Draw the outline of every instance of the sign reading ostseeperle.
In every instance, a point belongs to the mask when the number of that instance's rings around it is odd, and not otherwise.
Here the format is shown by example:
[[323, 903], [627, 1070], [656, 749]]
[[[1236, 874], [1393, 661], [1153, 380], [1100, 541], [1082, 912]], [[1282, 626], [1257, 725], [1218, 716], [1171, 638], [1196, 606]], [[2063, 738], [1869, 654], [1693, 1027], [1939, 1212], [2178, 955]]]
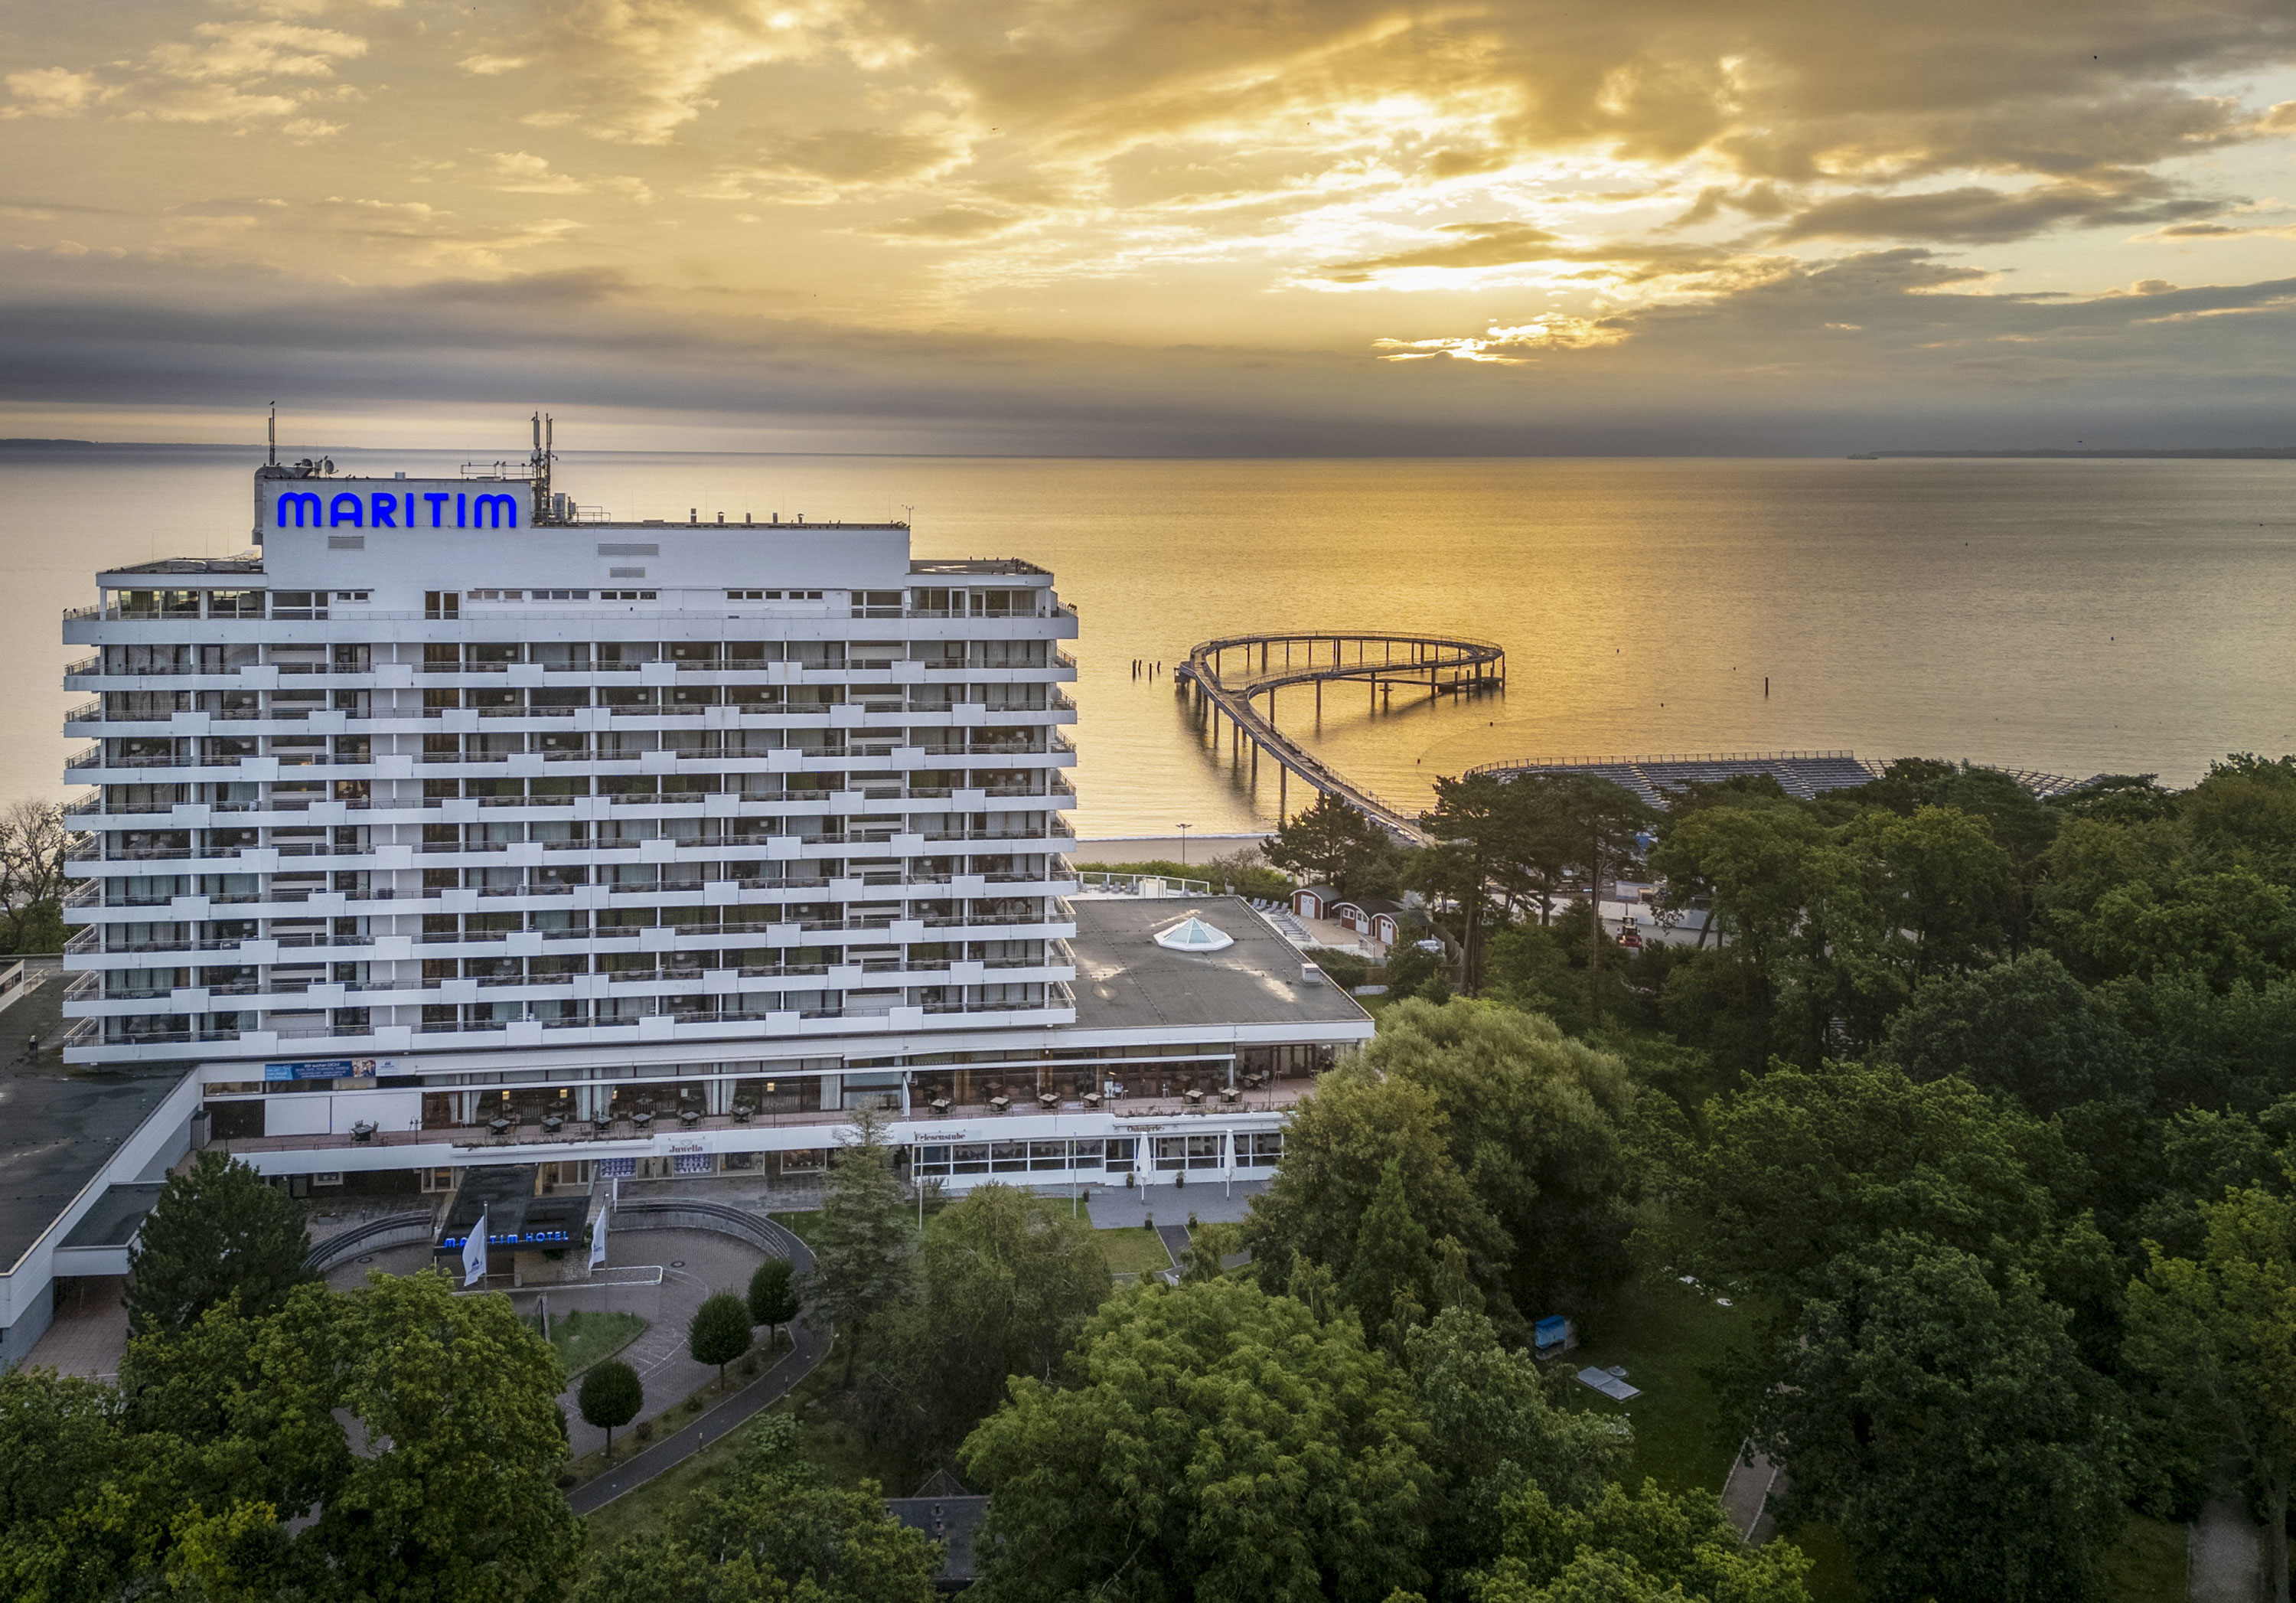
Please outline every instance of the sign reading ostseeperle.
[[271, 529], [317, 528], [372, 530], [521, 529], [529, 523], [530, 489], [522, 481], [383, 481], [297, 479], [264, 481], [264, 496]]

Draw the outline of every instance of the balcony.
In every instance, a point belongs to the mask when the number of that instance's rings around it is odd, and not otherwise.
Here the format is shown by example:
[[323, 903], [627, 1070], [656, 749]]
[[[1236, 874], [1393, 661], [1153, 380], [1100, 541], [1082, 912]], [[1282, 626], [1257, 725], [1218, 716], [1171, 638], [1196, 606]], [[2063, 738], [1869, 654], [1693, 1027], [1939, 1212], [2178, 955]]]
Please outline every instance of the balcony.
[[[580, 1149], [600, 1142], [628, 1142], [676, 1132], [801, 1128], [830, 1130], [850, 1125], [852, 1114], [840, 1110], [759, 1111], [745, 1118], [729, 1114], [706, 1115], [688, 1124], [673, 1109], [643, 1130], [627, 1115], [590, 1122], [568, 1119], [555, 1133], [528, 1118], [497, 1137], [485, 1123], [434, 1126], [420, 1130], [377, 1130], [361, 1143], [349, 1134], [251, 1137], [210, 1142], [209, 1147], [232, 1155], [367, 1147], [448, 1146], [467, 1148], [537, 1148], [530, 1161], [545, 1158], [547, 1148], [574, 1158], [585, 1155]], [[1292, 1108], [1312, 1089], [1312, 1080], [1300, 1079], [1238, 1091], [1235, 1102], [1226, 1102], [1210, 1090], [1201, 1103], [1184, 1097], [1106, 1098], [1096, 1110], [1079, 1100], [1063, 1099], [1046, 1108], [1025, 1097], [1004, 1111], [985, 1103], [953, 1105], [942, 1110], [915, 1109], [890, 1122], [895, 1135], [914, 1125], [930, 1124], [939, 1130], [955, 1121], [976, 1123], [1054, 1115], [1071, 1118], [1095, 1114], [1118, 1119], [1204, 1120], [1203, 1130], [1218, 1128], [1221, 1116], [1263, 1116]]]

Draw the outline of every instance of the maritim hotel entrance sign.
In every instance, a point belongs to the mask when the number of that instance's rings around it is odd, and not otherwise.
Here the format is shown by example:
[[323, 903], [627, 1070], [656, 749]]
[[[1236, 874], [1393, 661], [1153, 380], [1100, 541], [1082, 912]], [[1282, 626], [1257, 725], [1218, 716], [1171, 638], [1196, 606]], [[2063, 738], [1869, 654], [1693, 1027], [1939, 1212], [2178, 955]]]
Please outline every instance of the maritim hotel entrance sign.
[[522, 528], [528, 520], [529, 485], [523, 481], [396, 481], [381, 489], [369, 480], [353, 489], [340, 481], [283, 479], [264, 484], [268, 529], [320, 528], [365, 530], [496, 530]]

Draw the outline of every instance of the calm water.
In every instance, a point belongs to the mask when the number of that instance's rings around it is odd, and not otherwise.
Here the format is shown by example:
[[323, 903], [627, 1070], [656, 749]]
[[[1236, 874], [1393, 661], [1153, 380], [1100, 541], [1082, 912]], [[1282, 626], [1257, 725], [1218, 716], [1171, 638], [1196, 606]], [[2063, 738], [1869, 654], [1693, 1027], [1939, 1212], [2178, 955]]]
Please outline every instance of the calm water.
[[[1816, 748], [1959, 758], [2073, 774], [2135, 769], [2187, 782], [2226, 750], [2296, 750], [2296, 463], [1580, 460], [1171, 462], [572, 455], [561, 461], [560, 486], [619, 517], [768, 514], [857, 520], [914, 513], [919, 555], [1018, 555], [1050, 567], [1082, 616], [1078, 827], [1086, 835], [1250, 831], [1274, 811], [1273, 772], [1254, 798], [1195, 737], [1165, 680], [1133, 679], [1134, 657], [1175, 662], [1204, 637], [1265, 629], [1439, 630], [1496, 639], [1508, 650], [1513, 685], [1502, 700], [1405, 705], [1375, 718], [1350, 691], [1329, 695], [1318, 746], [1338, 766], [1400, 802], [1423, 797], [1431, 777], [1492, 758]], [[226, 555], [245, 546], [254, 454], [233, 449], [0, 453], [0, 541], [13, 579], [0, 604], [17, 671], [0, 712], [0, 796], [58, 793], [62, 761], [59, 609], [90, 601], [95, 567], [172, 555]], [[434, 453], [335, 453], [340, 465], [418, 473], [461, 460]], [[1304, 695], [1283, 721], [1304, 728]]]

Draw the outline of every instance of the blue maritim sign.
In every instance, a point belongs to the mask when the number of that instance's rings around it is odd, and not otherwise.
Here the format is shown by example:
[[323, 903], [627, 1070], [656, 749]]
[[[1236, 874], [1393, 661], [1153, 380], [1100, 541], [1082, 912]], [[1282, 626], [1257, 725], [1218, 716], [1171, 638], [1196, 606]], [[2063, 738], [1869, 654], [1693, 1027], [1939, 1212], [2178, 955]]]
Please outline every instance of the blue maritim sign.
[[269, 526], [275, 529], [441, 530], [520, 529], [528, 525], [529, 489], [521, 481], [449, 481], [443, 485], [393, 481], [384, 487], [371, 481], [353, 486], [341, 481], [283, 480], [266, 484]]

